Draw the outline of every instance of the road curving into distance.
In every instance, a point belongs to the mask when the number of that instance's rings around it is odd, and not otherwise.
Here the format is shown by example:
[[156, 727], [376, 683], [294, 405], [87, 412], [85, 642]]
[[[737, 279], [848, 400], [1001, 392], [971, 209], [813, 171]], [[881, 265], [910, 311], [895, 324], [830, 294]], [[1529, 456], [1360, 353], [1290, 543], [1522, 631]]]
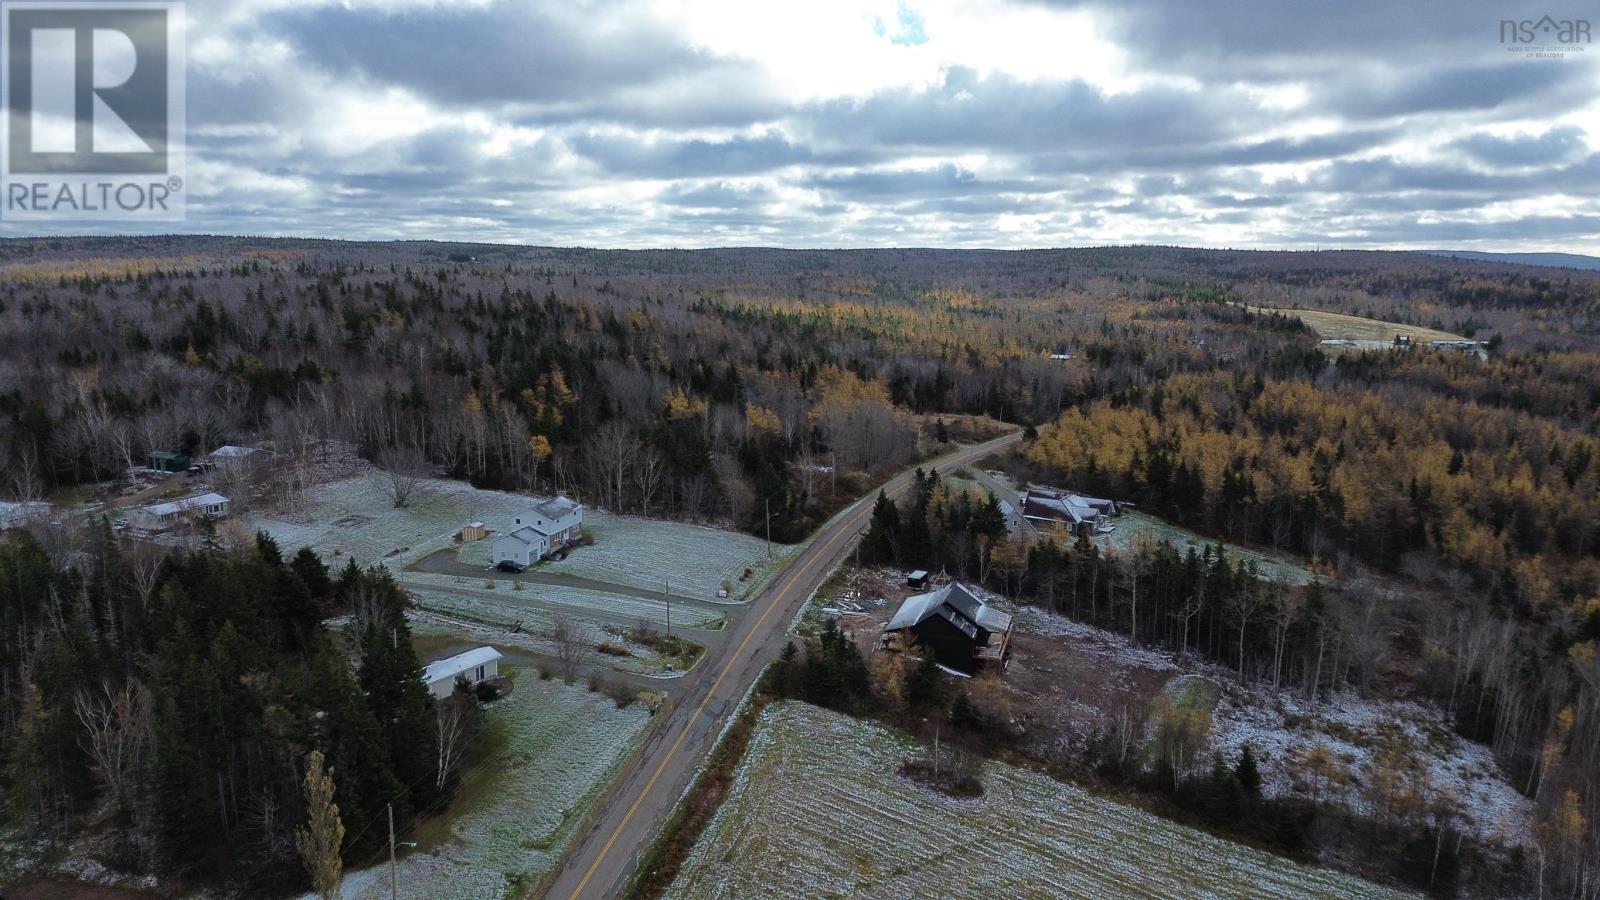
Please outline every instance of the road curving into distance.
[[[646, 746], [616, 775], [599, 811], [568, 850], [544, 894], [553, 898], [608, 898], [617, 896], [656, 833], [712, 751], [722, 728], [767, 664], [776, 658], [787, 638], [787, 627], [801, 606], [854, 544], [857, 536], [868, 526], [877, 490], [830, 519], [805, 548], [795, 554], [737, 618], [730, 618], [727, 634], [686, 679]], [[962, 448], [921, 465], [946, 470], [974, 462], [1015, 445], [1022, 437], [1018, 431], [999, 438]], [[899, 496], [910, 486], [911, 472], [901, 472], [882, 486], [891, 496]]]

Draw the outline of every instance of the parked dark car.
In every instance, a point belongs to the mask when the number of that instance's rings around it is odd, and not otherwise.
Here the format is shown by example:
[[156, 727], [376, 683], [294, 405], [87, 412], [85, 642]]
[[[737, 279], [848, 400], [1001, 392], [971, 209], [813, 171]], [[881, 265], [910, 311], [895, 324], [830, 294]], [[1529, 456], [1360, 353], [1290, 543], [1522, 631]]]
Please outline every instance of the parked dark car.
[[525, 571], [525, 567], [511, 560], [502, 560], [495, 565], [499, 571], [511, 573], [520, 573]]

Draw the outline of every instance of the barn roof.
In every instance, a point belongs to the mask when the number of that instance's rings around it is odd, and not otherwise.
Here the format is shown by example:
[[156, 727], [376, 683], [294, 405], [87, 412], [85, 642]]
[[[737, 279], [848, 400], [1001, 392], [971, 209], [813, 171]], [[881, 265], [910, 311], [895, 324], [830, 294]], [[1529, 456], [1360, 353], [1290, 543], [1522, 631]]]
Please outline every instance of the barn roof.
[[977, 626], [993, 633], [1003, 633], [1010, 628], [1011, 616], [994, 609], [960, 582], [954, 582], [938, 590], [907, 598], [886, 627], [889, 631], [912, 627], [935, 615], [944, 618], [968, 636], [975, 639]]
[[423, 679], [426, 684], [433, 684], [444, 679], [452, 679], [481, 665], [503, 658], [503, 654], [491, 646], [477, 648], [428, 664], [424, 671]]

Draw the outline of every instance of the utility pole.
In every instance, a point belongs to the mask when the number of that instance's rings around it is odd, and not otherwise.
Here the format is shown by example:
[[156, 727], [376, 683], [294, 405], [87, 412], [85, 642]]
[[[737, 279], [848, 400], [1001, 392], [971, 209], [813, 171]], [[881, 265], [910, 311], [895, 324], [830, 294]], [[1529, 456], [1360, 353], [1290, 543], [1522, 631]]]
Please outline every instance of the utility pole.
[[398, 900], [398, 891], [397, 870], [395, 854], [395, 837], [392, 802], [386, 806], [388, 810], [390, 867], [391, 871], [391, 894], [392, 900]]
[[670, 578], [666, 580], [665, 596], [666, 612], [666, 636], [670, 638], [671, 634], [670, 603]]
[[767, 555], [770, 559], [772, 555], [770, 527], [770, 495], [764, 500], [766, 512], [765, 522], [766, 528], [766, 547]]

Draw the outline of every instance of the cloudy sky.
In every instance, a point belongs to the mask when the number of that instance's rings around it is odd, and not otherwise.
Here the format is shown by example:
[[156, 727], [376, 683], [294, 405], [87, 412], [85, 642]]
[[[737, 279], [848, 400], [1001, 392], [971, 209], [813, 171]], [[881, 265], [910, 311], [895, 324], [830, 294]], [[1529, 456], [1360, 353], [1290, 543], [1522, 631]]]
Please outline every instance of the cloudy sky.
[[1502, 18], [1599, 16], [1591, 3], [1244, 0], [1215, 4], [1170, 0], [1112, 3], [921, 0], [640, 0], [633, 2], [490, 0], [205, 0], [188, 4], [189, 231], [375, 238], [429, 238], [616, 247], [741, 245], [1034, 247], [1138, 242], [1237, 247], [1445, 247], [1600, 252], [1600, 46], [1586, 45], [1562, 58], [1533, 58], [1500, 42]]

